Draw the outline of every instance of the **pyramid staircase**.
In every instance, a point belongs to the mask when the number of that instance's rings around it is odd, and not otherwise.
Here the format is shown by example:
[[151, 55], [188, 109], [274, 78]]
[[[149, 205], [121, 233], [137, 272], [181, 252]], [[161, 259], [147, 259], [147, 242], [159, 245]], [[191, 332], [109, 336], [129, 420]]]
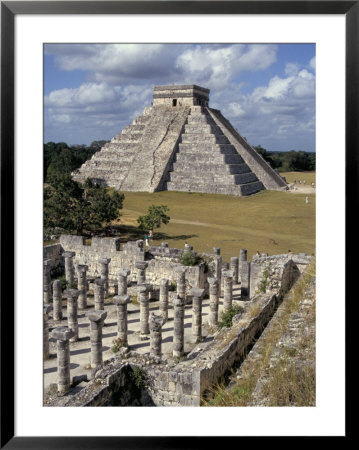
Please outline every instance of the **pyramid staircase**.
[[135, 157], [140, 152], [140, 147], [147, 124], [152, 116], [150, 114], [151, 108], [145, 108], [143, 114], [134, 119], [131, 125], [127, 126], [121, 133], [116, 135], [111, 141], [103, 146], [100, 151], [94, 154], [91, 159], [85, 162], [78, 171], [73, 174], [73, 180], [80, 182], [84, 182], [87, 178], [91, 178], [95, 182], [103, 186], [110, 186], [119, 189], [131, 166]]
[[263, 184], [251, 170], [209, 114], [206, 108], [199, 106], [192, 106], [186, 122], [172, 167], [169, 173], [166, 189], [172, 191], [183, 191], [228, 194], [240, 196], [253, 194], [264, 188]]

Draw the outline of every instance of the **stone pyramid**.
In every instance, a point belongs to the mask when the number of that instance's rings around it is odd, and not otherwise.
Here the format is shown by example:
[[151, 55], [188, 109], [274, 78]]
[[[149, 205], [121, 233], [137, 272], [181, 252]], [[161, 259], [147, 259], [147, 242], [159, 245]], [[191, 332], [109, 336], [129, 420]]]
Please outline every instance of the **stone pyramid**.
[[283, 189], [287, 186], [284, 180], [247, 142], [222, 115], [220, 111], [208, 107], [209, 97], [209, 90], [195, 85], [154, 86], [154, 100], [151, 107], [145, 108], [142, 114], [87, 161], [73, 175], [74, 180], [82, 182], [89, 178], [104, 186], [110, 186], [122, 191], [145, 191], [152, 192], [162, 190], [215, 193], [242, 196], [253, 194], [262, 189]]

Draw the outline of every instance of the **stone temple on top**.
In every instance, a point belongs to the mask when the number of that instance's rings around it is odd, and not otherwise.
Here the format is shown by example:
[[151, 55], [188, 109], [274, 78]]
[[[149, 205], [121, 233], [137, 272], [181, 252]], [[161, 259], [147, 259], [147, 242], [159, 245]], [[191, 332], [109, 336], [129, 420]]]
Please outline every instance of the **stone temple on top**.
[[286, 189], [286, 182], [238, 132], [218, 110], [209, 107], [209, 89], [194, 85], [154, 86], [152, 106], [144, 108], [143, 113], [106, 144], [77, 170], [72, 174], [75, 181], [83, 182], [88, 178], [104, 186], [108, 186], [123, 191], [142, 191], [153, 192], [162, 190], [211, 193], [244, 196], [253, 194], [263, 189]]

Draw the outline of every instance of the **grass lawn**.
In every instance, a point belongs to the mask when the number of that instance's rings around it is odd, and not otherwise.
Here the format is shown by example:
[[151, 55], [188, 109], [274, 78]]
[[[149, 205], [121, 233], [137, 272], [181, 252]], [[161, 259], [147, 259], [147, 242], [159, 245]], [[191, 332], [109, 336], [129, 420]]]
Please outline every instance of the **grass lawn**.
[[[144, 238], [142, 234], [136, 229], [138, 216], [145, 214], [150, 205], [167, 205], [170, 209], [169, 213], [171, 220], [168, 225], [162, 225], [160, 229], [154, 231], [157, 239], [153, 241], [153, 245], [158, 245], [163, 241], [168, 241], [170, 247], [183, 248], [186, 242], [192, 245], [199, 252], [212, 252], [212, 247], [220, 247], [224, 261], [229, 261], [229, 257], [239, 255], [239, 248], [247, 248], [250, 258], [257, 250], [274, 254], [284, 253], [290, 250], [295, 253], [304, 252], [310, 254], [315, 253], [315, 194], [304, 195], [273, 191], [263, 191], [255, 195], [247, 197], [238, 197], [222, 195], [164, 191], [154, 193], [144, 193], [126, 192], [120, 223], [122, 232], [132, 239]], [[308, 183], [312, 183], [309, 174], [296, 172], [296, 179], [305, 179]], [[307, 195], [309, 199], [309, 204], [304, 203]]]
[[315, 173], [314, 171], [312, 172], [281, 172], [280, 175], [285, 177], [288, 183], [292, 183], [296, 180], [298, 183], [298, 180], [306, 181], [306, 184], [309, 185], [313, 182], [315, 183], [316, 182], [315, 177]]

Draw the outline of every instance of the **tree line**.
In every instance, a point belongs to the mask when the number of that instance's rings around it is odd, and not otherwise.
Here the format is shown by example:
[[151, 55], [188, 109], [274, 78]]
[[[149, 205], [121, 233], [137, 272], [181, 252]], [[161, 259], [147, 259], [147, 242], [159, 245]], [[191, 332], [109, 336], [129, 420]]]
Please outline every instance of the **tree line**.
[[281, 172], [302, 171], [315, 171], [316, 167], [316, 155], [314, 152], [298, 151], [293, 150], [282, 152], [268, 151], [260, 145], [254, 147], [273, 168]]

